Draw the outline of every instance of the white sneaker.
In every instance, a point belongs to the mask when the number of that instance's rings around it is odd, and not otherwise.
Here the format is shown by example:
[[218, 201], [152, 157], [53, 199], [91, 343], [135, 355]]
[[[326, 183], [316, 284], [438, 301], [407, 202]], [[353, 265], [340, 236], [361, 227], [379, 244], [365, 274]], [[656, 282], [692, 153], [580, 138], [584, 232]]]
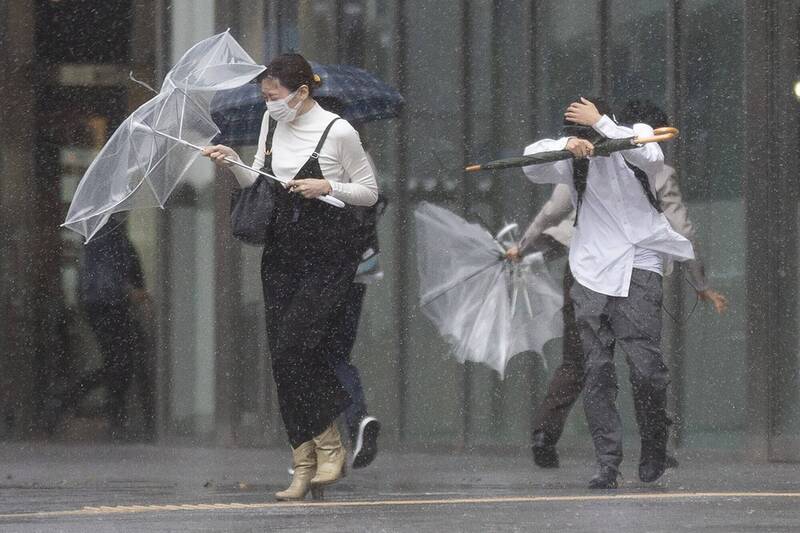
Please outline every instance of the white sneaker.
[[378, 420], [370, 415], [360, 421], [357, 437], [353, 454], [352, 466], [354, 469], [366, 467], [374, 460], [378, 452], [377, 441], [381, 426]]

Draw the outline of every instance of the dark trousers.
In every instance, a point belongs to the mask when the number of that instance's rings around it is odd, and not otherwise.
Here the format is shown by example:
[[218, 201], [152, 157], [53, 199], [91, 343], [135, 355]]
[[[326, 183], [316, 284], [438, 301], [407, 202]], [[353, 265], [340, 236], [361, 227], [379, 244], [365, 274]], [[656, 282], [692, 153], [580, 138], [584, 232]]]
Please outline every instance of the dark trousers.
[[616, 406], [618, 387], [613, 357], [615, 345], [619, 346], [625, 354], [630, 373], [637, 422], [642, 441], [665, 442], [667, 429], [666, 394], [669, 377], [660, 347], [661, 329], [662, 277], [655, 272], [633, 269], [628, 297], [613, 297], [601, 294], [575, 283], [570, 291], [584, 354], [585, 375], [584, 386], [584, 406], [595, 449], [597, 463], [617, 468], [622, 460], [622, 425]]
[[574, 283], [574, 279], [567, 263], [563, 279], [564, 305], [562, 309], [563, 323], [562, 352], [562, 361], [551, 377], [545, 397], [535, 413], [532, 428], [533, 434], [543, 433], [546, 445], [555, 445], [562, 435], [566, 420], [573, 405], [580, 395], [583, 388], [584, 373], [583, 354], [578, 328], [575, 318], [574, 308], [570, 295], [570, 291]]
[[333, 318], [330, 329], [337, 332], [329, 347], [328, 358], [340, 382], [351, 398], [352, 402], [344, 414], [351, 440], [356, 435], [360, 421], [367, 415], [367, 408], [359, 371], [351, 361], [351, 353], [356, 340], [358, 327], [366, 291], [366, 285], [359, 283], [352, 283], [345, 298], [343, 312], [336, 314]]
[[[145, 372], [146, 376], [143, 380], [142, 389], [144, 410], [147, 411], [153, 407], [147, 399], [151, 396], [150, 384], [146, 383], [149, 373], [142, 367], [148, 363], [146, 356], [143, 331], [128, 302], [116, 304], [91, 304], [86, 306], [86, 312], [89, 323], [95, 335], [103, 356], [102, 366], [83, 375], [61, 395], [63, 409], [74, 408], [83, 398], [99, 386], [105, 386], [108, 391], [108, 400], [106, 406], [106, 414], [112, 430], [116, 432], [124, 428], [126, 416], [126, 396], [135, 374]], [[153, 423], [154, 413], [144, 412], [145, 423]]]

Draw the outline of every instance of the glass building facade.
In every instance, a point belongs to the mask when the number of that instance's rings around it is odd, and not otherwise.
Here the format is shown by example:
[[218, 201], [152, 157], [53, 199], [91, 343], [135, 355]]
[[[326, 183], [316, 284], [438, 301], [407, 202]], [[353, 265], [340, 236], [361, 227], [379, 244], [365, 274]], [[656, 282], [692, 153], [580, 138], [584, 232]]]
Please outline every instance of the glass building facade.
[[[720, 317], [700, 302], [679, 271], [666, 281], [664, 346], [673, 375], [671, 406], [679, 445], [735, 450], [772, 460], [800, 460], [800, 398], [798, 394], [798, 296], [797, 99], [792, 90], [799, 76], [798, 1], [662, 0], [469, 0], [347, 0], [313, 1], [153, 0], [105, 3], [95, 11], [100, 26], [115, 20], [102, 52], [79, 39], [64, 46], [63, 35], [75, 33], [56, 2], [36, 1], [34, 7], [3, 3], [2, 53], [16, 68], [0, 74], [15, 103], [0, 120], [5, 139], [14, 138], [0, 159], [2, 216], [2, 413], [0, 435], [15, 439], [33, 434], [49, 389], [67, 371], [92, 365], [98, 354], [75, 300], [75, 267], [81, 244], [57, 228], [79, 177], [114, 126], [148, 95], [127, 79], [128, 70], [156, 85], [174, 60], [195, 41], [228, 28], [257, 61], [291, 49], [321, 63], [347, 63], [367, 69], [399, 89], [407, 102], [400, 118], [358, 126], [391, 203], [379, 227], [385, 280], [369, 288], [354, 359], [361, 370], [371, 411], [384, 422], [385, 443], [405, 446], [522, 448], [528, 445], [532, 413], [543, 393], [548, 374], [533, 353], [513, 357], [503, 381], [483, 366], [458, 364], [418, 306], [413, 210], [421, 200], [435, 202], [496, 229], [511, 221], [525, 226], [550, 194], [550, 188], [529, 184], [517, 169], [469, 176], [460, 171], [467, 163], [516, 154], [537, 138], [557, 136], [564, 107], [578, 96], [599, 95], [618, 107], [631, 97], [649, 98], [663, 107], [682, 134], [664, 150], [678, 173], [712, 286], [729, 296], [730, 310]], [[143, 258], [148, 285], [157, 303], [153, 330], [160, 438], [237, 445], [283, 444], [284, 438], [269, 373], [259, 275], [260, 250], [232, 240], [227, 222], [230, 183], [206, 164], [198, 164], [164, 212], [140, 212], [130, 218], [131, 234]], [[582, 406], [577, 405], [565, 435], [565, 446], [589, 447]], [[618, 364], [625, 431], [635, 432], [625, 361]], [[551, 368], [559, 362], [560, 342], [546, 347]], [[237, 147], [248, 159], [256, 147]]]

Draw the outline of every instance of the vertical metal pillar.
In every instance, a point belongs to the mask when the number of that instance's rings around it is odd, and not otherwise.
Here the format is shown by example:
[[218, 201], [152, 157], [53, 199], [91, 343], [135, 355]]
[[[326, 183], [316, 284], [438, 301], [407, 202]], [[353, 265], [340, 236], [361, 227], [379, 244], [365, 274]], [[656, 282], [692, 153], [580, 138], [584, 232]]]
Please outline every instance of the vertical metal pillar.
[[[682, 41], [680, 31], [680, 17], [682, 10], [682, 1], [667, 2], [666, 13], [666, 65], [665, 100], [667, 113], [679, 127], [682, 122], [685, 90], [684, 62], [682, 58]], [[682, 321], [676, 322], [666, 316], [668, 333], [663, 351], [670, 363], [671, 381], [668, 408], [674, 419], [671, 433], [671, 437], [676, 446], [680, 446], [685, 440], [685, 327]], [[667, 281], [664, 301], [674, 317], [684, 317], [684, 273], [681, 265], [677, 264], [675, 273]], [[663, 145], [667, 159], [678, 171], [685, 166], [685, 137], [680, 137], [674, 142]]]
[[754, 458], [766, 460], [769, 456], [769, 434], [771, 425], [770, 394], [771, 381], [769, 368], [776, 349], [773, 324], [775, 320], [772, 290], [778, 285], [777, 271], [771, 268], [773, 251], [770, 240], [771, 230], [774, 221], [774, 207], [771, 201], [769, 189], [777, 185], [771, 182], [777, 175], [776, 160], [771, 156], [774, 152], [769, 132], [772, 125], [770, 118], [774, 113], [773, 91], [770, 64], [773, 53], [771, 34], [774, 18], [772, 2], [755, 0], [745, 3], [744, 106], [747, 119], [745, 133], [745, 168], [743, 188], [745, 207], [747, 244], [746, 248], [747, 320], [748, 325], [746, 370], [747, 386], [746, 438], [748, 451]]
[[[398, 217], [394, 232], [398, 260], [395, 265], [395, 292], [397, 304], [397, 374], [398, 406], [398, 440], [401, 444], [407, 440], [408, 412], [408, 358], [410, 306], [408, 295], [409, 279], [405, 261], [409, 253], [409, 219], [410, 207], [407, 175], [409, 170], [408, 157], [408, 120], [404, 113], [398, 118], [396, 187]], [[396, 0], [396, 13], [397, 37], [396, 42], [397, 88], [401, 94], [407, 94], [408, 43], [406, 21], [406, 0]]]

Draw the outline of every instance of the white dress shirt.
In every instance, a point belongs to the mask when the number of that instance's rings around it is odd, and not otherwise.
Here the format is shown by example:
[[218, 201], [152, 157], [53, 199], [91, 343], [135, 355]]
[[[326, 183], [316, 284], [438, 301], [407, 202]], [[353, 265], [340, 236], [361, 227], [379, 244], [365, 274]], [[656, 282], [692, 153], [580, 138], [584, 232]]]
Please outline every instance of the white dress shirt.
[[[672, 229], [665, 217], [651, 206], [640, 183], [625, 162], [626, 160], [647, 173], [652, 191], [656, 190], [655, 176], [664, 168], [663, 155], [657, 143], [649, 143], [636, 148], [613, 153], [607, 157], [590, 157], [587, 184], [570, 248], [570, 267], [573, 275], [580, 284], [594, 291], [611, 296], [627, 297], [633, 267], [662, 272], [664, 260], [688, 260], [694, 257], [691, 243]], [[569, 186], [573, 204], [577, 204], [577, 193], [574, 189], [572, 159], [550, 163], [531, 165], [523, 168], [527, 178], [536, 183], [562, 183]], [[622, 138], [653, 135], [652, 127], [637, 123], [632, 129], [620, 126], [604, 115], [593, 128], [607, 138]], [[555, 140], [545, 139], [526, 147], [524, 154], [566, 149], [568, 137]]]
[[[363, 148], [357, 131], [345, 119], [339, 119], [332, 127], [319, 155], [319, 162], [324, 178], [331, 183], [332, 196], [348, 204], [360, 206], [372, 206], [378, 199], [378, 188], [374, 173]], [[338, 116], [323, 109], [316, 103], [311, 109], [290, 122], [278, 123], [274, 134], [272, 148], [272, 169], [277, 178], [292, 179], [311, 156], [327, 125]], [[261, 169], [264, 163], [266, 139], [269, 127], [269, 115], [264, 112], [257, 150], [252, 168]], [[241, 187], [246, 187], [254, 183], [258, 175], [242, 167], [231, 167]]]
[[[698, 291], [707, 290], [710, 286], [706, 277], [701, 251], [694, 226], [688, 215], [688, 210], [683, 200], [675, 168], [665, 164], [662, 170], [656, 177], [656, 195], [664, 215], [672, 228], [691, 242], [696, 259], [686, 261], [685, 273], [692, 287]], [[519, 243], [520, 252], [525, 255], [534, 251], [536, 242], [540, 235], [547, 235], [568, 248], [570, 244], [574, 229], [575, 210], [569, 186], [565, 184], [556, 184], [550, 198], [541, 209], [529, 226]], [[670, 274], [670, 270], [666, 269], [665, 274]]]

